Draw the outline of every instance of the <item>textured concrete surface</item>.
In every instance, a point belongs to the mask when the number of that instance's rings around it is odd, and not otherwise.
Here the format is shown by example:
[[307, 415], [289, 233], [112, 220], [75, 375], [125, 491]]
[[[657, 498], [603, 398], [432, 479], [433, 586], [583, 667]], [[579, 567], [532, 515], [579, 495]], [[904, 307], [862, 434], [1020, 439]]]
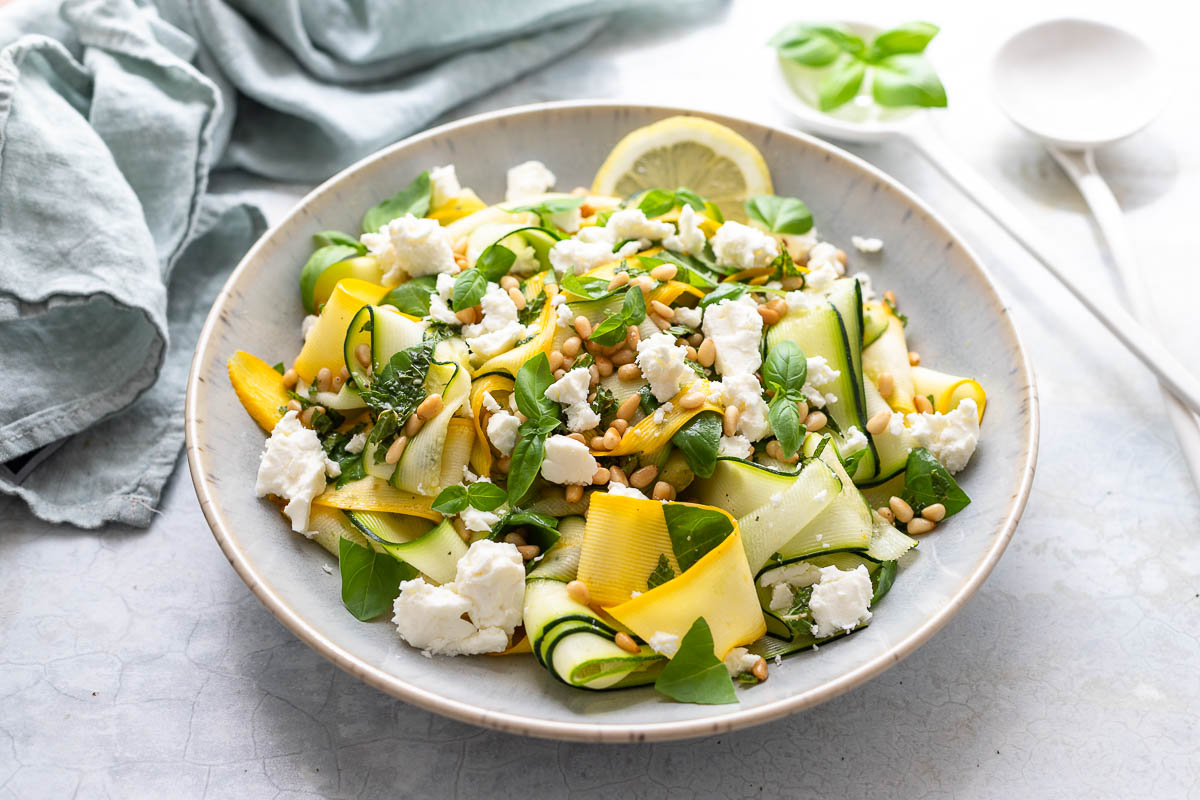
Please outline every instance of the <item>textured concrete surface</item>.
[[[211, 539], [181, 464], [153, 528], [87, 533], [40, 524], [12, 502], [0, 506], [0, 798], [117, 797], [655, 797], [1200, 797], [1200, 505], [1148, 374], [975, 208], [914, 155], [895, 145], [851, 147], [925, 197], [979, 250], [1009, 298], [1039, 374], [1043, 415], [1041, 460], [1032, 498], [1012, 546], [986, 585], [957, 618], [911, 658], [850, 695], [778, 723], [713, 739], [648, 746], [595, 746], [520, 739], [451, 722], [390, 699], [340, 672], [293, 638], [248, 594]], [[756, 78], [762, 65], [734, 49], [758, 45], [799, 6], [744, 1], [700, 24], [626, 24], [613, 27], [574, 58], [454, 114], [564, 97], [610, 96], [698, 105], [782, 123]], [[1110, 291], [1111, 275], [1081, 201], [1049, 158], [1002, 119], [986, 100], [983, 57], [1002, 32], [1028, 19], [1097, 10], [1094, 4], [1043, 2], [984, 8], [945, 2], [912, 4], [902, 11], [872, 1], [853, 13], [863, 19], [929, 18], [945, 27], [934, 51], [955, 107], [944, 122], [954, 145], [1073, 254], [1098, 291]], [[1176, 104], [1151, 129], [1101, 154], [1101, 164], [1125, 206], [1175, 352], [1198, 369], [1196, 211], [1200, 206], [1200, 95], [1182, 82]], [[1124, 23], [1143, 27], [1187, 75], [1200, 71], [1200, 56], [1187, 40], [1198, 19], [1177, 20], [1181, 5], [1149, 1]], [[273, 187], [262, 194], [270, 212], [281, 212], [304, 187]]]

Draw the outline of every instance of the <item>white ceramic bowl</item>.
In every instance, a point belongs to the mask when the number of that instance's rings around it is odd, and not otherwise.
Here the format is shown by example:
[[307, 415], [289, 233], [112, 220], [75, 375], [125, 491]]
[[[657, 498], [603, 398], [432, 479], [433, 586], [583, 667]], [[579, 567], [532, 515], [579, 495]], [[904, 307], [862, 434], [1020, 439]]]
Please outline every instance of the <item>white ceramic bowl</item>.
[[186, 412], [187, 454], [202, 510], [229, 561], [254, 593], [292, 632], [342, 668], [400, 699], [470, 723], [528, 735], [577, 740], [640, 741], [708, 735], [767, 721], [815, 705], [859, 685], [911, 653], [952, 617], [992, 570], [1014, 531], [1032, 483], [1038, 434], [1036, 393], [1031, 370], [1011, 321], [982, 265], [959, 237], [913, 195], [872, 166], [828, 144], [801, 134], [705, 113], [744, 135], [761, 150], [773, 174], [777, 193], [802, 197], [812, 210], [823, 238], [848, 244], [852, 234], [878, 236], [887, 244], [882, 254], [864, 257], [850, 249], [853, 268], [869, 271], [878, 287], [894, 289], [911, 320], [911, 341], [930, 365], [978, 378], [990, 394], [982, 444], [961, 482], [974, 502], [908, 557], [891, 593], [877, 606], [872, 625], [855, 635], [787, 660], [760, 686], [740, 691], [737, 705], [708, 706], [671, 703], [648, 687], [616, 692], [584, 692], [556, 682], [529, 657], [425, 658], [399, 640], [390, 622], [360, 623], [342, 608], [338, 578], [322, 571], [331, 558], [316, 546], [291, 532], [273, 504], [254, 498], [253, 486], [264, 436], [241, 407], [228, 381], [225, 362], [237, 348], [286, 363], [298, 352], [302, 309], [297, 292], [297, 276], [310, 251], [310, 234], [325, 229], [356, 231], [362, 212], [432, 165], [455, 163], [462, 180], [486, 199], [502, 198], [507, 167], [528, 159], [541, 159], [558, 175], [560, 188], [587, 184], [611, 147], [629, 130], [688, 110], [592, 101], [529, 106], [473, 117], [411, 137], [354, 165], [317, 188], [253, 247], [226, 283], [203, 329], [189, 378]]

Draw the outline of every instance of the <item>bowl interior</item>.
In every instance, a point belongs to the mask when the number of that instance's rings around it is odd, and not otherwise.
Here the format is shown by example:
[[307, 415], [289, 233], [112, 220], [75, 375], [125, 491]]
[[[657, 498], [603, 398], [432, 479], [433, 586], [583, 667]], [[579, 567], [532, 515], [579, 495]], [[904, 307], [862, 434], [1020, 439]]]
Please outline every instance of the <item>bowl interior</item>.
[[[557, 683], [529, 657], [424, 658], [400, 640], [390, 622], [360, 623], [341, 607], [339, 577], [321, 569], [335, 561], [320, 548], [290, 532], [274, 506], [252, 495], [263, 434], [240, 406], [228, 381], [225, 363], [234, 350], [245, 349], [271, 362], [291, 360], [299, 350], [301, 317], [296, 278], [310, 251], [310, 234], [327, 228], [357, 232], [362, 212], [432, 165], [454, 163], [462, 182], [493, 203], [503, 197], [506, 168], [528, 159], [542, 160], [557, 174], [562, 190], [587, 184], [611, 147], [628, 131], [682, 110], [597, 103], [574, 103], [518, 109], [464, 120], [409, 139], [343, 172], [319, 188], [251, 250], [226, 285], [205, 326], [192, 368], [187, 409], [188, 456], [202, 507], [226, 555], [254, 592], [296, 634], [342, 667], [402, 699], [478, 724], [536, 735], [583, 739], [632, 740], [703, 735], [767, 720], [830, 698], [897, 662], [945, 622], [985, 578], [1011, 536], [1029, 489], [1036, 449], [1037, 411], [1031, 373], [1007, 313], [975, 258], [922, 204], [884, 175], [846, 153], [809, 137], [708, 114], [742, 133], [761, 150], [773, 174], [777, 194], [802, 197], [812, 210], [822, 236], [846, 248], [853, 271], [866, 270], [879, 291], [892, 287], [911, 320], [910, 343], [930, 366], [977, 377], [990, 394], [981, 446], [961, 481], [974, 502], [907, 559], [892, 591], [878, 606], [868, 629], [815, 651], [790, 657], [764, 685], [739, 693], [740, 704], [715, 707], [672, 703], [648, 688], [606, 693], [585, 692]], [[886, 242], [882, 254], [866, 256], [849, 247], [851, 235], [877, 236]]]

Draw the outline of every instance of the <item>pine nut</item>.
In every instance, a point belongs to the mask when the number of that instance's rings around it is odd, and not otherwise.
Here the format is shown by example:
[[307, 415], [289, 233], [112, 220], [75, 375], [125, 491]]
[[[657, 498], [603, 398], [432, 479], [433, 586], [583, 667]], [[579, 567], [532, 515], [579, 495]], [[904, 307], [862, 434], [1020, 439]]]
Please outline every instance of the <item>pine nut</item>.
[[405, 435], [411, 438], [417, 434], [423, 426], [424, 420], [416, 414], [412, 414], [405, 423], [403, 431]]
[[782, 298], [776, 297], [767, 302], [766, 306], [780, 316], [780, 318], [787, 314], [788, 308], [786, 301]]
[[621, 649], [632, 654], [640, 653], [640, 648], [634, 640], [627, 634], [623, 632], [618, 632], [614, 638], [614, 643]]
[[687, 360], [697, 361], [698, 356], [698, 352], [695, 347], [694, 347], [689, 344], [685, 348], [685, 356]]
[[525, 545], [523, 546], [518, 546], [517, 549], [524, 561], [530, 561], [537, 557], [540, 553], [540, 547], [536, 545]]
[[317, 373], [315, 382], [319, 391], [326, 392], [330, 390], [332, 375], [330, 369], [326, 367], [322, 367]]
[[612, 362], [615, 366], [621, 366], [634, 363], [636, 356], [633, 351], [626, 347], [622, 347], [610, 357]]
[[752, 675], [760, 682], [766, 681], [768, 677], [768, 669], [766, 660], [761, 657], [760, 656], [751, 671]]
[[461, 255], [466, 253], [469, 242], [466, 238], [462, 238], [452, 246], [452, 251], [457, 255]]
[[592, 437], [589, 443], [589, 447], [594, 451], [600, 451], [606, 449], [603, 436], [597, 435]]
[[680, 407], [687, 409], [691, 409], [698, 408], [706, 403], [706, 395], [702, 392], [694, 391], [686, 394], [680, 398], [679, 403]]
[[608, 290], [612, 291], [625, 285], [629, 282], [629, 275], [625, 272], [621, 272], [615, 274], [608, 284]]
[[573, 439], [581, 443], [586, 445], [587, 441], [582, 433], [575, 432], [567, 434], [567, 438]]
[[640, 331], [637, 326], [630, 325], [627, 329], [626, 344], [627, 347], [636, 353], [640, 340]]
[[649, 274], [653, 278], [658, 281], [666, 282], [675, 278], [678, 272], [678, 268], [674, 265], [670, 264], [662, 264], [652, 269]]
[[835, 255], [838, 261], [844, 265], [846, 263], [847, 259], [846, 253], [842, 249], [837, 249]]
[[919, 535], [931, 532], [936, 527], [936, 523], [921, 517], [916, 517], [907, 523], [906, 529], [908, 534]]
[[892, 290], [888, 290], [883, 293], [883, 298], [885, 302], [895, 307], [897, 303], [896, 296]]
[[582, 343], [579, 337], [573, 336], [564, 341], [561, 350], [564, 357], [572, 359], [579, 355], [582, 345]]
[[[635, 364], [624, 364], [618, 368], [617, 372], [620, 380], [628, 382], [638, 380], [641, 376], [640, 368]], [[637, 394], [632, 396], [636, 398]]]
[[552, 373], [557, 370], [563, 367], [564, 363], [564, 358], [562, 353], [555, 350], [551, 350], [547, 357], [550, 370]]
[[629, 476], [630, 485], [638, 489], [642, 489], [649, 485], [654, 481], [658, 474], [658, 467], [653, 465], [648, 465], [638, 469]]
[[877, 509], [875, 511], [889, 523], [893, 523], [895, 521], [895, 517], [890, 507], [884, 506]]
[[441, 393], [436, 393], [426, 397], [416, 409], [416, 414], [424, 420], [430, 419], [438, 414], [443, 408], [443, 401]]
[[652, 493], [652, 499], [661, 501], [669, 500], [673, 487], [668, 483], [664, 481], [659, 481], [655, 483]]
[[724, 409], [723, 430], [725, 436], [730, 437], [734, 436], [736, 433], [740, 415], [740, 409], [736, 406], [729, 406]]
[[408, 437], [402, 435], [395, 440], [385, 453], [385, 463], [393, 465], [399, 461], [408, 442]]
[[765, 447], [765, 451], [769, 457], [782, 461], [784, 458], [782, 448], [777, 440], [770, 440]]
[[757, 310], [765, 325], [773, 325], [779, 322], [780, 316], [776, 311], [766, 306], [759, 306]]
[[701, 333], [693, 333], [688, 338], [688, 344], [694, 347], [698, 348], [702, 343], [704, 338]]
[[599, 467], [593, 475], [592, 482], [595, 485], [602, 485], [607, 484], [610, 478], [610, 472], [608, 468], [603, 467]]
[[523, 535], [519, 532], [514, 530], [504, 536], [504, 541], [515, 546], [523, 546], [527, 544], [527, 541]]
[[369, 345], [365, 343], [358, 344], [354, 351], [355, 358], [365, 370], [371, 366], [371, 350]]
[[337, 393], [340, 391], [346, 380], [342, 375], [338, 374], [331, 379], [330, 387], [330, 391]]
[[827, 416], [822, 411], [813, 411], [806, 417], [805, 422], [806, 429], [810, 431], [819, 431], [825, 428], [828, 422]]
[[803, 278], [799, 276], [789, 276], [791, 277], [786, 277], [781, 280], [783, 290], [792, 291], [803, 288]]
[[946, 513], [946, 509], [944, 505], [940, 503], [934, 503], [924, 508], [921, 512], [921, 516], [925, 519], [932, 522], [941, 522], [945, 517]]
[[293, 411], [298, 413], [302, 411], [303, 408], [300, 402], [294, 399], [288, 401], [287, 408], [289, 411]]
[[591, 377], [590, 384], [594, 386], [599, 383], [600, 377], [599, 368], [594, 362], [588, 369]]
[[891, 412], [886, 410], [879, 412], [868, 420], [865, 426], [866, 430], [873, 435], [878, 435], [888, 428], [891, 418]]
[[300, 418], [303, 425], [311, 427], [313, 418], [317, 415], [325, 412], [324, 406], [314, 405], [306, 409], [302, 413]]
[[617, 417], [628, 422], [631, 421], [638, 409], [640, 399], [640, 395], [635, 393], [626, 398], [619, 406], [617, 412]]
[[590, 322], [586, 316], [581, 315], [576, 317], [573, 323], [574, 328], [582, 339], [586, 339], [590, 336], [592, 328]]
[[919, 413], [933, 413], [934, 409], [932, 404], [927, 397], [920, 395], [916, 395], [914, 398], [914, 405]]
[[651, 311], [666, 320], [673, 320], [675, 315], [675, 310], [669, 306], [657, 300], [652, 300], [649, 305]]
[[652, 313], [648, 315], [655, 326], [659, 328], [660, 331], [665, 331], [671, 327], [671, 322], [656, 314]]
[[617, 448], [621, 441], [622, 435], [613, 427], [609, 427], [603, 437], [604, 448], [611, 451]]
[[475, 319], [474, 308], [467, 308], [455, 312], [456, 318], [463, 324], [473, 324]]
[[628, 479], [622, 469], [617, 466], [612, 466], [610, 469], [610, 482], [615, 482], [625, 486], [629, 485]]
[[555, 381], [559, 380], [566, 375], [566, 370], [562, 368], [554, 371], [552, 374]]
[[526, 308], [526, 299], [523, 293], [516, 287], [508, 288], [508, 295], [519, 311]]
[[294, 388], [298, 382], [299, 376], [295, 369], [290, 369], [285, 371], [282, 377], [282, 383], [285, 389], [289, 390]]
[[807, 402], [803, 400], [798, 400], [797, 405], [798, 413], [800, 418], [805, 419], [809, 416], [809, 406]]
[[498, 282], [500, 287], [509, 290], [507, 289], [519, 288], [520, 284], [519, 280], [514, 275], [505, 275], [500, 278]]
[[892, 496], [889, 500], [889, 506], [893, 513], [896, 520], [902, 523], [908, 523], [913, 519], [914, 513], [910, 505], [900, 497]]
[[877, 381], [877, 387], [880, 393], [885, 399], [891, 396], [894, 390], [894, 376], [889, 372], [884, 372], [879, 374]]
[[496, 471], [501, 474], [506, 474], [509, 472], [511, 464], [511, 456], [502, 456], [494, 461], [493, 466]]
[[637, 286], [644, 295], [653, 290], [655, 282], [652, 278], [647, 275], [642, 275], [631, 281], [631, 283]]
[[451, 523], [457, 533], [463, 541], [469, 543], [472, 537], [471, 532], [466, 529], [465, 523], [463, 523], [460, 517], [454, 516]]
[[581, 501], [583, 496], [583, 485], [573, 484], [566, 487], [564, 491], [564, 496], [567, 503], [577, 503]]
[[578, 604], [586, 606], [590, 604], [590, 594], [585, 583], [579, 580], [573, 580], [567, 583], [566, 588], [569, 597]]
[[715, 361], [716, 352], [715, 343], [711, 338], [706, 338], [699, 346], [697, 352], [697, 359], [700, 364], [705, 367], [711, 367]]
[[601, 377], [607, 377], [613, 374], [614, 368], [612, 360], [604, 356], [596, 356], [594, 362]]
[[616, 429], [618, 433], [623, 435], [629, 427], [630, 422], [622, 418], [617, 418], [613, 420], [612, 427]]
[[921, 358], [919, 353], [915, 351], [910, 351], [908, 354], [908, 361], [911, 366], [918, 366], [921, 362]]

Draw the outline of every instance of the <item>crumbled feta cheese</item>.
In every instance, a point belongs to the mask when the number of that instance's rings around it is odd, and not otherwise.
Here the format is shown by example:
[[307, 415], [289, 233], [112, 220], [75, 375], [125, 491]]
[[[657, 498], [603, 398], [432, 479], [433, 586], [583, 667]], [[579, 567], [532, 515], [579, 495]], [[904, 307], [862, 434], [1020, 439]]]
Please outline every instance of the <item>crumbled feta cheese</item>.
[[820, 264], [810, 267], [809, 271], [805, 276], [805, 285], [809, 290], [817, 292], [822, 292], [831, 287], [834, 282], [839, 276], [838, 272], [827, 262], [821, 262]]
[[614, 252], [614, 243], [606, 241], [583, 241], [582, 234], [587, 231], [603, 229], [584, 228], [579, 238], [562, 240], [556, 243], [549, 252], [550, 263], [560, 275], [569, 272], [581, 274], [601, 265], [634, 255], [639, 251], [639, 240], [628, 242]]
[[500, 515], [493, 512], [483, 511], [469, 506], [459, 513], [460, 518], [467, 530], [478, 532], [490, 532], [493, 526], [499, 520]]
[[353, 435], [344, 448], [347, 453], [354, 454], [360, 454], [365, 447], [367, 439], [367, 435], [362, 432]]
[[497, 412], [502, 410], [502, 408], [492, 395], [490, 391], [484, 391], [482, 398], [482, 405], [484, 409], [490, 412]]
[[849, 426], [843, 434], [843, 444], [840, 449], [843, 456], [847, 456], [865, 448], [868, 443], [865, 434], [855, 426]]
[[814, 585], [809, 605], [815, 623], [812, 627], [813, 634], [819, 638], [824, 638], [839, 632], [852, 630], [861, 623], [871, 619], [869, 608], [873, 590], [869, 574], [866, 568], [860, 564], [852, 570], [842, 570], [835, 566], [820, 567], [820, 581]]
[[502, 410], [492, 412], [492, 414], [488, 421], [486, 432], [489, 440], [498, 452], [504, 455], [510, 455], [516, 443], [518, 437], [519, 421], [514, 415]]
[[458, 271], [450, 240], [445, 230], [436, 220], [416, 217], [410, 214], [389, 221], [376, 233], [364, 233], [360, 239], [385, 270], [381, 280], [384, 285], [394, 285], [400, 282], [404, 273], [411, 277]]
[[550, 224], [570, 234], [576, 233], [581, 227], [583, 218], [580, 206], [549, 215], [548, 220]]
[[876, 300], [876, 295], [869, 275], [864, 272], [857, 272], [852, 277], [858, 281], [861, 287], [862, 297], [864, 302], [872, 302]]
[[698, 331], [701, 326], [703, 313], [701, 308], [676, 307], [674, 321], [679, 324], [683, 325]]
[[616, 481], [610, 481], [606, 487], [608, 494], [633, 498], [638, 499], [648, 499], [645, 494], [638, 490]]
[[482, 480], [491, 483], [490, 479], [484, 478], [482, 479], [472, 472], [468, 464], [463, 464], [463, 477], [462, 481], [463, 485], [468, 485]]
[[770, 409], [762, 397], [762, 388], [755, 374], [729, 374], [718, 384], [712, 386], [721, 386], [720, 401], [724, 407], [736, 406], [739, 410], [737, 433], [744, 435], [751, 442], [761, 439], [769, 432], [768, 414]]
[[888, 433], [894, 436], [899, 436], [905, 431], [904, 416], [901, 412], [893, 412], [890, 416], [887, 429]]
[[506, 290], [493, 283], [488, 283], [487, 289], [481, 301], [484, 317], [482, 322], [463, 326], [462, 331], [468, 345], [475, 355], [487, 358], [508, 350], [518, 341], [526, 337], [526, 327], [518, 321], [519, 314], [518, 309]]
[[825, 296], [816, 292], [798, 290], [789, 292], [785, 296], [785, 300], [790, 311], [806, 311], [823, 307], [828, 302]]
[[433, 320], [455, 326], [461, 326], [462, 322], [450, 308], [455, 280], [454, 276], [448, 273], [439, 273], [436, 282], [436, 291], [430, 295], [430, 304], [429, 317]]
[[567, 426], [569, 430], [576, 432], [588, 431], [596, 427], [600, 421], [599, 415], [595, 413], [588, 403], [591, 374], [587, 368], [580, 367], [571, 370], [545, 390], [545, 396], [563, 406], [567, 413]]
[[804, 234], [783, 234], [778, 237], [795, 262], [801, 264], [805, 263], [810, 251], [819, 241], [817, 228], [813, 227]]
[[794, 594], [791, 588], [785, 583], [777, 583], [772, 586], [772, 592], [769, 604], [770, 610], [777, 611], [787, 611], [791, 606], [794, 599]]
[[826, 394], [821, 390], [840, 377], [841, 372], [829, 366], [828, 361], [822, 356], [807, 357], [807, 371], [806, 382], [802, 390], [806, 397], [809, 405], [814, 408], [822, 408], [837, 401], [837, 395], [832, 393]]
[[661, 424], [665, 418], [665, 416], [673, 410], [673, 403], [668, 401], [657, 408], [652, 416], [655, 424]]
[[884, 244], [881, 239], [872, 237], [864, 237], [855, 235], [851, 237], [851, 241], [854, 247], [861, 252], [871, 254], [880, 252], [883, 248]]
[[735, 647], [724, 657], [724, 663], [730, 675], [735, 676], [751, 671], [760, 659], [760, 657], [749, 653], [747, 649], [743, 647]]
[[508, 169], [507, 176], [506, 202], [511, 203], [548, 192], [556, 184], [556, 176], [540, 161], [530, 160]]
[[307, 530], [312, 500], [326, 489], [326, 475], [336, 477], [341, 473], [338, 465], [327, 458], [316, 432], [303, 426], [299, 421], [297, 411], [288, 411], [275, 426], [266, 442], [257, 475], [256, 492], [257, 497], [272, 495], [288, 501], [283, 510], [292, 523], [292, 530], [310, 537], [315, 533]]
[[652, 392], [657, 400], [664, 402], [675, 396], [683, 385], [695, 377], [695, 373], [686, 365], [686, 348], [676, 345], [675, 338], [668, 334], [660, 332], [638, 342], [636, 362], [645, 379], [649, 382]]
[[650, 647], [654, 651], [669, 658], [673, 657], [678, 650], [680, 643], [680, 637], [675, 634], [660, 631], [654, 633], [648, 638], [647, 643]]
[[419, 578], [401, 583], [399, 595], [394, 602], [394, 622], [401, 637], [412, 646], [423, 650], [425, 654], [458, 655], [500, 652], [508, 646], [509, 638], [522, 619], [525, 577], [524, 561], [514, 545], [483, 539], [472, 544], [457, 565], [455, 580], [442, 586], [434, 586]]
[[820, 569], [807, 562], [801, 561], [769, 570], [760, 576], [759, 585], [765, 587], [781, 584], [794, 588], [801, 588], [812, 585], [821, 579]]
[[754, 373], [761, 365], [760, 347], [763, 325], [762, 317], [758, 314], [756, 302], [746, 294], [735, 300], [726, 299], [707, 307], [703, 320], [703, 333], [714, 341], [716, 353], [715, 367], [722, 376]]
[[956, 473], [966, 466], [977, 446], [979, 437], [979, 426], [978, 407], [973, 399], [966, 398], [952, 411], [945, 414], [938, 412], [930, 414], [913, 413], [906, 416], [910, 431], [919, 446], [927, 448], [936, 459], [951, 473]]
[[453, 164], [438, 166], [430, 170], [431, 192], [431, 209], [436, 209], [458, 196], [463, 191], [456, 174], [456, 170]]
[[610, 217], [605, 227], [612, 234], [611, 238], [613, 243], [631, 239], [640, 240], [657, 241], [674, 234], [675, 228], [669, 223], [653, 221], [649, 220], [644, 212], [637, 208], [629, 208], [616, 211]]
[[301, 324], [301, 333], [303, 339], [306, 343], [308, 339], [319, 320], [318, 315], [306, 315]]
[[689, 205], [685, 204], [681, 210], [677, 221], [678, 233], [666, 236], [662, 243], [666, 249], [686, 254], [694, 254], [699, 253], [703, 250], [707, 240], [700, 224], [704, 217], [698, 213]]
[[579, 485], [590, 484], [598, 466], [596, 461], [585, 444], [563, 435], [555, 435], [548, 438], [545, 443], [545, 454], [541, 469], [542, 477], [553, 483]]
[[[567, 329], [572, 329], [575, 317], [574, 312], [567, 303], [563, 302], [557, 306], [556, 315], [556, 322], [558, 326]], [[561, 297], [563, 295], [556, 295], [556, 299]]]
[[734, 221], [724, 222], [713, 238], [712, 244], [715, 257], [720, 264], [732, 266], [742, 269], [757, 268], [767, 266], [779, 255], [779, 243], [774, 237], [755, 228]]
[[749, 439], [745, 435], [737, 434], [731, 437], [729, 436], [722, 436], [719, 442], [718, 457], [729, 457], [743, 459], [749, 459], [753, 453], [753, 447]]

